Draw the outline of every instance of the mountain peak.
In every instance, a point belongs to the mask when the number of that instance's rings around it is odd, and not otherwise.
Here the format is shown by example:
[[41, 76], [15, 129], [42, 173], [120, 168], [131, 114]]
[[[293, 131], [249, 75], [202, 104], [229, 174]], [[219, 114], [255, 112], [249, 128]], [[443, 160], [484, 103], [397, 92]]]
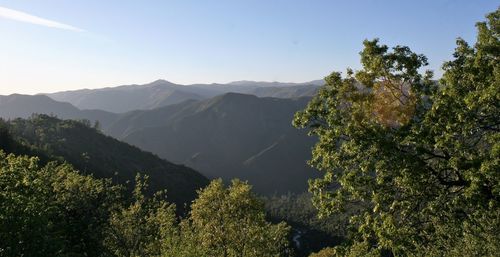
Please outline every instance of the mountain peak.
[[170, 85], [175, 84], [171, 82], [163, 79], [159, 79], [157, 80], [156, 80], [150, 83], [146, 84], [148, 86], [155, 86], [159, 85], [170, 84]]
[[51, 102], [55, 102], [54, 100], [49, 97], [45, 95], [35, 95], [17, 94], [18, 93], [4, 96], [0, 95], [0, 102], [5, 102], [24, 101], [38, 101]]

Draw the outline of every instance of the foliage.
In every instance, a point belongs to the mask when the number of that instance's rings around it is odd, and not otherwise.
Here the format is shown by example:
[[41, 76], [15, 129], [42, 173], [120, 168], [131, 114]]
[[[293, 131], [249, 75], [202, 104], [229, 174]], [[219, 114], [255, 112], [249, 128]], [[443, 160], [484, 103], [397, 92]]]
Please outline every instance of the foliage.
[[197, 256], [285, 256], [289, 254], [288, 243], [289, 228], [285, 223], [271, 224], [265, 220], [263, 205], [250, 190], [250, 185], [235, 180], [230, 188], [224, 188], [220, 180], [216, 180], [199, 193], [199, 198], [193, 202], [192, 210], [185, 219], [181, 220], [176, 216], [175, 205], [166, 202], [165, 192], [160, 192], [151, 197], [145, 196], [147, 175], [143, 180], [139, 175], [136, 179], [135, 188], [131, 197], [124, 196], [122, 187], [112, 185], [110, 180], [102, 180], [81, 174], [69, 165], [50, 162], [44, 166], [39, 166], [37, 157], [7, 155], [0, 149], [0, 256]]
[[342, 237], [348, 235], [345, 217], [337, 216], [319, 218], [317, 209], [312, 205], [311, 198], [311, 194], [306, 192], [297, 196], [292, 194], [264, 198], [266, 210], [271, 217], [287, 221], [287, 222], [300, 224], [316, 230], [325, 232], [333, 236]]
[[104, 249], [101, 243], [103, 236], [102, 227], [106, 224], [112, 208], [119, 200], [119, 188], [111, 185], [109, 180], [97, 180], [91, 177], [78, 174], [72, 167], [66, 164], [60, 165], [52, 163], [39, 167], [37, 158], [19, 157], [12, 155], [7, 155], [0, 150], [0, 256], [98, 256]]
[[337, 254], [334, 248], [328, 247], [327, 247], [316, 253], [309, 255], [309, 257], [332, 257], [336, 255]]
[[[2, 148], [6, 151], [18, 154], [34, 155], [40, 157], [42, 163], [55, 160], [70, 163], [84, 174], [92, 175], [98, 178], [110, 178], [114, 183], [126, 185], [130, 193], [134, 189], [133, 181], [138, 172], [143, 173], [151, 178], [149, 187], [146, 193], [151, 196], [154, 192], [166, 189], [169, 191], [169, 200], [183, 207], [183, 203], [188, 203], [196, 197], [196, 190], [208, 184], [208, 180], [195, 171], [184, 166], [174, 164], [159, 158], [153, 154], [142, 151], [137, 148], [102, 134], [88, 124], [72, 120], [63, 120], [45, 115], [34, 115], [29, 119], [15, 119], [8, 122], [0, 122], [7, 130], [14, 142], [9, 149]], [[4, 144], [0, 141], [0, 147]]]
[[251, 186], [238, 180], [233, 180], [230, 187], [225, 188], [221, 179], [212, 181], [210, 185], [199, 192], [199, 197], [193, 202], [189, 219], [185, 221], [185, 226], [189, 226], [193, 233], [194, 238], [203, 256], [286, 256], [288, 252], [288, 240], [289, 228], [286, 223], [272, 224], [265, 220], [264, 205], [251, 191]]
[[290, 194], [263, 198], [265, 203], [266, 213], [272, 221], [284, 221], [292, 227], [292, 234], [296, 256], [307, 256], [313, 252], [318, 251], [325, 247], [337, 245], [341, 243], [348, 234], [348, 214], [338, 214], [327, 217], [318, 218], [318, 210], [313, 206], [310, 193], [305, 192], [298, 195]]
[[348, 70], [345, 79], [338, 72], [326, 77], [327, 84], [302, 112], [298, 112], [293, 123], [299, 127], [309, 127], [311, 134], [320, 138], [313, 150], [310, 164], [325, 172], [324, 177], [310, 182], [315, 204], [323, 215], [341, 212], [354, 204], [360, 209], [352, 215], [351, 221], [357, 228], [357, 232], [345, 246], [336, 248], [338, 255], [381, 254], [390, 253], [396, 255], [443, 255], [493, 255], [500, 251], [500, 207], [500, 151], [500, 92], [500, 67], [498, 62], [500, 50], [500, 10], [488, 15], [488, 22], [478, 23], [478, 41], [472, 48], [459, 38], [453, 60], [443, 66], [445, 73], [439, 85], [431, 80], [432, 72], [419, 73], [427, 63], [425, 56], [412, 53], [408, 47], [396, 46], [392, 50], [375, 40], [363, 42], [365, 47], [361, 54], [362, 70], [355, 72]]
[[199, 192], [199, 196], [193, 203], [188, 217], [178, 222], [175, 216], [175, 207], [162, 200], [161, 195], [151, 199], [144, 198], [142, 191], [145, 185], [139, 179], [134, 194], [135, 201], [128, 207], [121, 208], [113, 214], [110, 220], [110, 228], [105, 243], [109, 251], [116, 256], [234, 256], [286, 256], [290, 251], [288, 247], [288, 237], [289, 229], [286, 224], [282, 223], [274, 225], [264, 220], [263, 206], [251, 192], [250, 187], [245, 183], [234, 181], [231, 187], [225, 189], [220, 179], [216, 180]]
[[144, 196], [143, 192], [146, 186], [147, 176], [144, 180], [137, 176], [136, 181], [136, 186], [133, 193], [133, 202], [127, 207], [121, 207], [112, 213], [109, 222], [109, 228], [104, 242], [108, 250], [116, 256], [160, 256], [163, 244], [164, 245], [175, 240], [178, 236], [175, 212], [175, 206], [165, 201], [163, 194], [157, 194], [156, 197], [148, 199]]

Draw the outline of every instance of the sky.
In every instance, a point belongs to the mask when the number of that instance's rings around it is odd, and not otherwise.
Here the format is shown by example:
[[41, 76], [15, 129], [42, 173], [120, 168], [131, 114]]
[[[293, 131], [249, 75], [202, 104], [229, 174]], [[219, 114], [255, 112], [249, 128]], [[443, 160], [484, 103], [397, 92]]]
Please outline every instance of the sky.
[[443, 61], [451, 59], [457, 36], [473, 44], [476, 34], [475, 23], [484, 20], [484, 16], [499, 7], [498, 0], [423, 0], [419, 1], [401, 0], [351, 0], [347, 1], [311, 0], [197, 0], [158, 1], [96, 0], [0, 0], [0, 94], [22, 93], [27, 94], [44, 93], [85, 88], [97, 88], [130, 84], [142, 84], [161, 79], [181, 84], [204, 83], [224, 83], [240, 80], [304, 82], [323, 78], [333, 71], [344, 71], [348, 67], [359, 69], [359, 53], [364, 39], [380, 38], [381, 43], [391, 46], [407, 44], [414, 52], [425, 54], [430, 62], [429, 69], [434, 70], [438, 79], [442, 72], [440, 68]]

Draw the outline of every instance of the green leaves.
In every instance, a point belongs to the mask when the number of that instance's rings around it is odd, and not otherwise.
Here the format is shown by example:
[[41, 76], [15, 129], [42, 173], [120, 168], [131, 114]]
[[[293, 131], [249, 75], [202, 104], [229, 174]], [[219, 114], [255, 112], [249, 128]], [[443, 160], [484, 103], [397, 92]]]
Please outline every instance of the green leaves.
[[284, 223], [274, 225], [266, 221], [263, 204], [251, 191], [251, 186], [238, 180], [233, 180], [230, 187], [225, 188], [221, 179], [214, 181], [206, 188], [199, 192], [199, 197], [192, 203], [190, 217], [186, 222], [194, 233], [194, 237], [204, 256], [285, 256], [289, 253], [288, 244], [288, 236], [290, 228]]
[[179, 239], [178, 234], [177, 221], [175, 213], [175, 205], [167, 203], [163, 194], [158, 194], [153, 198], [145, 198], [144, 191], [147, 187], [147, 175], [143, 179], [139, 174], [136, 178], [135, 188], [133, 194], [133, 202], [128, 206], [121, 206], [112, 213], [109, 220], [109, 224], [106, 228], [106, 236], [103, 240], [107, 250], [115, 256], [161, 256], [164, 248], [169, 247], [176, 244]]
[[291, 229], [285, 223], [273, 224], [266, 222], [263, 203], [251, 192], [251, 187], [246, 183], [235, 180], [229, 188], [225, 188], [221, 180], [215, 180], [206, 188], [200, 191], [198, 199], [193, 202], [189, 216], [179, 221], [175, 213], [175, 206], [166, 202], [164, 192], [157, 193], [154, 197], [146, 197], [144, 193], [147, 188], [146, 178], [137, 177], [132, 197], [123, 199], [122, 194], [123, 188], [112, 185], [110, 180], [98, 180], [90, 176], [84, 176], [67, 164], [58, 164], [51, 162], [41, 168], [38, 164], [38, 159], [22, 156], [6, 155], [0, 150], [0, 256], [208, 256], [289, 256], [288, 236]]
[[0, 150], [0, 256], [73, 256], [98, 255], [104, 250], [101, 243], [102, 237], [102, 228], [107, 222], [111, 208], [118, 199], [119, 188], [111, 186], [109, 181], [97, 180], [90, 177], [80, 175], [68, 165], [58, 165], [50, 163], [43, 167], [38, 167], [38, 158], [7, 156]]
[[[425, 56], [414, 53], [407, 47], [399, 46], [392, 48], [379, 44], [378, 39], [364, 42], [364, 49], [361, 53], [362, 70], [354, 72], [348, 70], [346, 78], [342, 78], [339, 73], [333, 73], [325, 79], [326, 85], [304, 110], [296, 114], [294, 125], [303, 128], [309, 128], [310, 134], [318, 137], [318, 141], [313, 149], [310, 164], [326, 173], [324, 177], [310, 182], [310, 190], [314, 195], [314, 202], [323, 216], [341, 211], [350, 204], [364, 210], [351, 218], [352, 224], [358, 227], [358, 232], [346, 246], [335, 250], [346, 255], [364, 249], [366, 254], [378, 251], [389, 251], [396, 256], [428, 252], [440, 255], [444, 252], [456, 255], [461, 244], [466, 244], [468, 253], [492, 254], [500, 250], [498, 229], [488, 230], [493, 227], [498, 228], [500, 169], [499, 143], [500, 135], [500, 67], [498, 62], [500, 51], [500, 10], [488, 15], [488, 22], [478, 23], [478, 42], [472, 47], [459, 38], [453, 60], [442, 65], [445, 72], [439, 84], [432, 81], [432, 72], [419, 72], [427, 63]], [[489, 238], [488, 243], [480, 244], [481, 238]], [[480, 234], [469, 225], [482, 228]]]

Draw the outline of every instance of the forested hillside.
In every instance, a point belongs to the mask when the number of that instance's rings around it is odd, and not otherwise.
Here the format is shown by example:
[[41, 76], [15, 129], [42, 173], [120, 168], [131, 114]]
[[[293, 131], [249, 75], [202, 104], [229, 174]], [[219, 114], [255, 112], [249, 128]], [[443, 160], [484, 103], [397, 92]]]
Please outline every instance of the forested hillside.
[[129, 143], [157, 154], [162, 158], [187, 165], [199, 171], [209, 178], [222, 178], [227, 181], [236, 178], [250, 181], [257, 193], [268, 194], [293, 192], [300, 193], [307, 189], [307, 180], [316, 176], [314, 170], [307, 166], [306, 160], [310, 158], [310, 151], [315, 138], [308, 138], [304, 132], [296, 130], [291, 124], [294, 113], [306, 105], [310, 98], [287, 99], [269, 98], [260, 98], [250, 95], [229, 93], [204, 101], [192, 101], [148, 111], [138, 111], [126, 115], [110, 126], [109, 133]]
[[[334, 71], [323, 80], [305, 84], [241, 81], [225, 84], [200, 84], [187, 87], [160, 80], [145, 86], [134, 85], [103, 89], [60, 92], [51, 96], [75, 103], [57, 102], [44, 95], [20, 95], [0, 96], [0, 127], [0, 256], [201, 257], [213, 257], [454, 256], [500, 256], [500, 7], [477, 24], [477, 38], [474, 45], [458, 38], [452, 59], [442, 64], [443, 75], [437, 82], [432, 71], [426, 69], [429, 59], [405, 46], [386, 46], [380, 39], [364, 40], [359, 69], [346, 68], [345, 73]], [[80, 110], [90, 106], [127, 113]], [[78, 29], [45, 20], [49, 25], [74, 31]]]
[[92, 175], [97, 178], [110, 178], [115, 184], [123, 184], [132, 189], [135, 177], [138, 172], [151, 178], [149, 193], [166, 189], [169, 193], [169, 201], [182, 205], [194, 199], [197, 189], [201, 188], [207, 184], [208, 180], [197, 172], [187, 167], [173, 164], [159, 158], [153, 154], [142, 151], [137, 148], [104, 135], [89, 124], [71, 120], [61, 120], [57, 118], [45, 115], [36, 115], [29, 119], [15, 119], [8, 122], [3, 122], [4, 132], [8, 131], [13, 139], [12, 147], [6, 148], [4, 139], [0, 144], [4, 145], [5, 150], [18, 154], [41, 155], [43, 161], [56, 160], [70, 163], [83, 174]]
[[[245, 94], [229, 93], [204, 100], [187, 100], [183, 102], [149, 110], [136, 110], [121, 114], [117, 114], [99, 110], [81, 110], [68, 103], [57, 102], [44, 95], [13, 95], [0, 97], [0, 117], [11, 119], [18, 117], [28, 118], [34, 113], [55, 115], [59, 118], [78, 120], [89, 123], [106, 134], [158, 155], [167, 160], [193, 168], [210, 178], [223, 178], [226, 182], [233, 178], [248, 179], [254, 186], [257, 192], [267, 194], [294, 192], [299, 194], [307, 189], [307, 180], [318, 175], [305, 163], [310, 157], [310, 150], [315, 138], [308, 138], [305, 133], [294, 129], [291, 123], [294, 113], [304, 107], [310, 98], [306, 97], [296, 98], [263, 98]], [[228, 89], [243, 87], [256, 87], [259, 91], [275, 94], [293, 94], [288, 84], [270, 83], [271, 87], [257, 86], [250, 82], [242, 82], [231, 85], [227, 85]], [[292, 86], [298, 90], [317, 90], [310, 85]], [[281, 180], [284, 173], [290, 174], [291, 179]]]
[[288, 242], [289, 227], [285, 223], [271, 224], [265, 220], [262, 204], [250, 190], [251, 186], [239, 181], [233, 181], [230, 187], [225, 187], [221, 181], [214, 181], [208, 186], [198, 192], [198, 198], [192, 202], [189, 214], [179, 220], [175, 213], [176, 206], [166, 201], [164, 194], [157, 194], [153, 197], [147, 197], [144, 193], [149, 180], [138, 177], [132, 194], [123, 194], [122, 187], [112, 185], [110, 180], [97, 179], [92, 176], [84, 175], [69, 165], [51, 162], [46, 165], [40, 165], [35, 157], [8, 155], [0, 150], [0, 230], [0, 256], [200, 256], [204, 257], [217, 256], [288, 256], [293, 253]]
[[91, 110], [81, 110], [69, 103], [56, 101], [44, 95], [28, 95], [12, 94], [14, 95], [2, 96], [0, 94], [0, 118], [8, 119], [23, 118], [29, 118], [33, 114], [43, 114], [56, 116], [62, 119], [87, 120], [93, 123], [97, 121], [99, 122], [100, 128], [105, 128], [113, 122], [118, 116], [117, 114], [92, 108]]

